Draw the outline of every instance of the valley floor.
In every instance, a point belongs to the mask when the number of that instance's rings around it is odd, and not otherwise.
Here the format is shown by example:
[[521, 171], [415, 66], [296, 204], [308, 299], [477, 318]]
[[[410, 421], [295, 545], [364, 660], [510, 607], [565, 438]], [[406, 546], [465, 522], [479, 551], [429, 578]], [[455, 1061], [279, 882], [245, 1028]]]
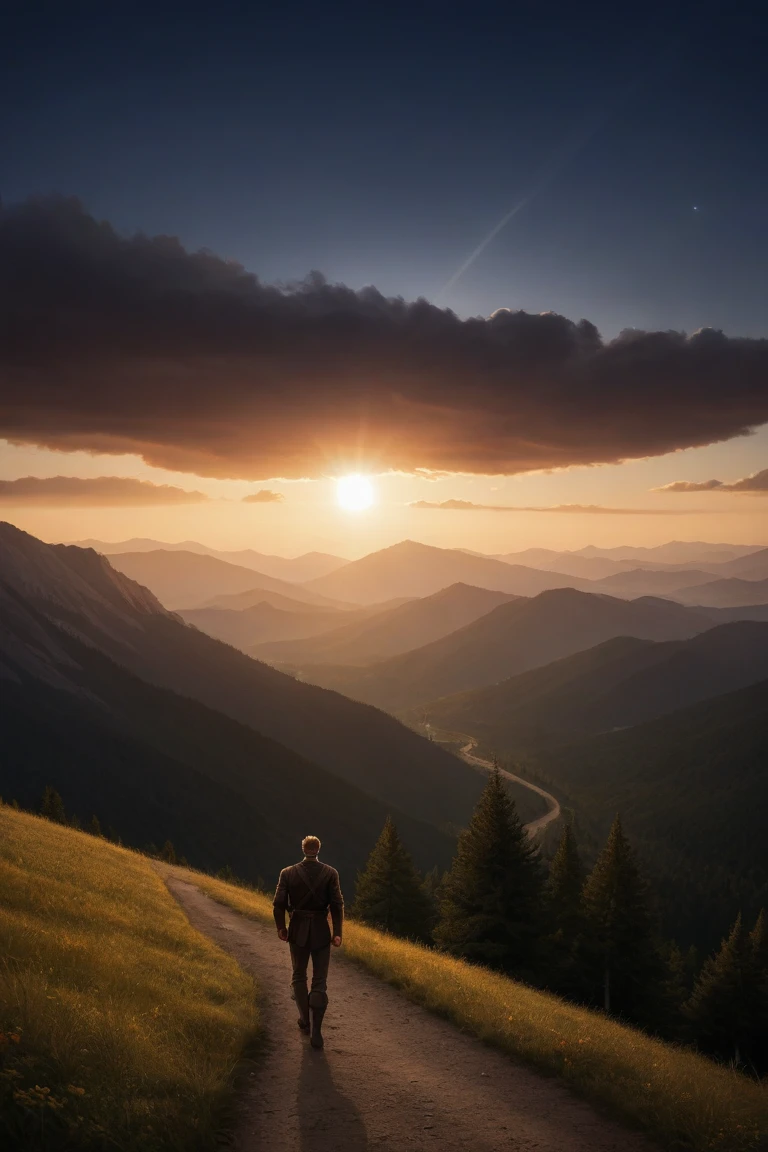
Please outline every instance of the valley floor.
[[641, 1136], [623, 1129], [571, 1095], [562, 1083], [533, 1073], [410, 1002], [406, 997], [344, 959], [342, 952], [333, 955], [329, 985], [330, 1004], [324, 1027], [326, 1046], [322, 1052], [313, 1051], [296, 1026], [296, 1010], [290, 995], [289, 949], [278, 942], [273, 928], [244, 917], [210, 898], [172, 869], [163, 869], [170, 890], [185, 910], [193, 926], [215, 941], [257, 978], [262, 994], [263, 1023], [270, 1038], [261, 1068], [248, 1079], [236, 1125], [235, 1146], [238, 1152], [361, 1152], [368, 1149], [459, 1152], [647, 1152], [653, 1147]]

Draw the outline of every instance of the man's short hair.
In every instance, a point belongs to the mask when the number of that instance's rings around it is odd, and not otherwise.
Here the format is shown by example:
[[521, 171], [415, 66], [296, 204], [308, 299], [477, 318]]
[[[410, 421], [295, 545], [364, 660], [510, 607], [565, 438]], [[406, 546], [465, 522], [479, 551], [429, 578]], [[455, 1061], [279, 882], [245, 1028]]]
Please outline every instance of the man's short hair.
[[305, 837], [302, 841], [302, 851], [306, 854], [316, 855], [320, 853], [321, 843], [320, 839], [316, 836], [311, 835]]

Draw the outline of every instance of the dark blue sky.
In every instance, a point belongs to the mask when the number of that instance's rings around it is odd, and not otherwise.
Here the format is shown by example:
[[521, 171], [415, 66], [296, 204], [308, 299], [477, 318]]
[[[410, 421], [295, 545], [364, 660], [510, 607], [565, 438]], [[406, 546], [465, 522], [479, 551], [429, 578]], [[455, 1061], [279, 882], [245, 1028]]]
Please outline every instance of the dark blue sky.
[[441, 300], [462, 314], [486, 314], [501, 305], [590, 317], [608, 337], [625, 326], [687, 329], [713, 324], [735, 335], [768, 335], [768, 8], [764, 3], [634, 4], [453, 3], [264, 5], [258, 4], [29, 3], [6, 5], [0, 53], [0, 191], [5, 201], [55, 191], [78, 195], [91, 210], [126, 231], [173, 232], [192, 248], [205, 246], [241, 262], [267, 280], [300, 278], [313, 267], [356, 287], [372, 282], [386, 293], [437, 298], [444, 284], [511, 206], [530, 199]]

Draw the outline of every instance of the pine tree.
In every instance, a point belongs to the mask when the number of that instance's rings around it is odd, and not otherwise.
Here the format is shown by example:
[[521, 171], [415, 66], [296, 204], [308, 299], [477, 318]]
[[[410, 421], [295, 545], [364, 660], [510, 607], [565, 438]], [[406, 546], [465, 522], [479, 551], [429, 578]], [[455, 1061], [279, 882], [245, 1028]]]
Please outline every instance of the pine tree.
[[606, 1012], [613, 1012], [641, 1024], [655, 1023], [660, 1006], [660, 993], [664, 975], [662, 962], [657, 949], [647, 887], [637, 865], [634, 854], [624, 834], [620, 818], [616, 816], [606, 844], [584, 886], [585, 935], [581, 954], [589, 984], [590, 1000], [600, 1003]]
[[87, 830], [90, 834], [96, 837], [102, 837], [103, 834], [100, 823], [96, 815], [92, 815], [91, 819], [88, 825]]
[[577, 949], [584, 927], [584, 910], [582, 893], [584, 881], [583, 872], [575, 839], [571, 826], [566, 824], [551, 864], [545, 888], [545, 900], [549, 923], [547, 958], [548, 986], [564, 995], [579, 998], [584, 994], [584, 982], [579, 971]]
[[694, 1035], [702, 1048], [711, 1053], [740, 1064], [751, 1057], [755, 1026], [754, 1012], [755, 1007], [754, 952], [753, 942], [740, 913], [728, 937], [723, 940], [717, 953], [706, 961], [686, 1008], [686, 1015], [692, 1026]]
[[66, 815], [61, 795], [52, 786], [47, 785], [44, 791], [41, 804], [41, 815], [50, 821], [62, 824], [66, 823]]
[[754, 1037], [751, 1054], [752, 1061], [759, 1075], [764, 1076], [768, 1073], [768, 921], [765, 910], [762, 908], [750, 936], [754, 1008]]
[[582, 893], [584, 882], [583, 872], [576, 842], [570, 825], [566, 825], [551, 865], [545, 891], [551, 917], [556, 930], [561, 931], [566, 938], [574, 939], [583, 928], [583, 906]]
[[509, 972], [526, 973], [532, 966], [540, 923], [541, 872], [538, 852], [527, 835], [499, 772], [496, 768], [491, 775], [468, 826], [459, 838], [457, 853], [442, 889], [439, 922], [435, 931], [436, 943], [447, 952]]
[[170, 864], [176, 864], [177, 859], [174, 847], [171, 841], [168, 839], [164, 844], [160, 854], [160, 859]]
[[433, 907], [422, 885], [422, 879], [409, 854], [403, 846], [391, 817], [387, 817], [383, 830], [364, 867], [357, 879], [355, 900], [350, 913], [355, 918], [396, 935], [425, 941], [429, 936], [433, 914]]
[[683, 1008], [691, 994], [689, 957], [681, 951], [677, 943], [672, 941], [662, 950], [665, 969], [661, 990], [661, 1006], [663, 1010], [660, 1031], [668, 1039], [679, 1037], [683, 1029]]

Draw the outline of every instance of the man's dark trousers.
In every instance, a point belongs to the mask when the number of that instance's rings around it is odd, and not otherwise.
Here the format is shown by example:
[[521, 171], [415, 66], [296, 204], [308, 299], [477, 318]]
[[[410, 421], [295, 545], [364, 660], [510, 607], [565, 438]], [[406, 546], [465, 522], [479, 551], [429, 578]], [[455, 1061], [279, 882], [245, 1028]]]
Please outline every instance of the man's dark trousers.
[[[312, 970], [311, 993], [321, 993], [324, 997], [327, 992], [327, 984], [331, 947], [330, 943], [318, 949], [311, 949], [307, 946], [303, 947], [290, 942], [290, 950], [292, 965], [292, 985], [294, 989], [294, 997], [296, 988], [303, 989], [307, 987], [307, 979], [308, 965], [311, 957], [312, 963]], [[302, 1002], [297, 999], [297, 1004]]]

